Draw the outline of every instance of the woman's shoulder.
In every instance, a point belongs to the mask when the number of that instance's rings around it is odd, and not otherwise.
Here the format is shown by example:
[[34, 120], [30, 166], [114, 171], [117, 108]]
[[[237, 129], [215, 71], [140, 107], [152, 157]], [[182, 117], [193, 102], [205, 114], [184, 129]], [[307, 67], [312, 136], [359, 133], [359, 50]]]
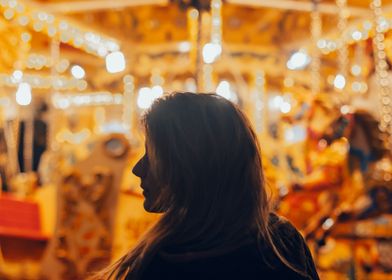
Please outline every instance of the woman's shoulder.
[[[291, 262], [299, 263], [303, 262], [307, 255], [308, 248], [304, 239], [300, 233], [290, 221], [285, 218], [280, 216], [275, 213], [271, 213], [269, 217], [269, 227], [270, 235], [274, 244], [278, 250], [286, 258]], [[262, 247], [264, 255], [265, 254], [273, 259], [277, 257], [273, 252], [269, 246], [266, 245], [269, 243], [262, 242]]]
[[291, 222], [285, 218], [281, 216], [279, 216], [275, 213], [271, 213], [269, 219], [269, 229], [273, 240], [275, 244], [279, 246], [278, 250], [279, 249], [283, 249], [279, 247], [287, 247], [288, 249], [292, 249], [296, 248], [301, 249], [307, 249], [306, 242], [301, 234]]
[[276, 213], [272, 212], [269, 217], [269, 227], [275, 237], [276, 233], [278, 236], [293, 237], [297, 237], [301, 239], [302, 239], [302, 235], [299, 232], [291, 222], [285, 218], [276, 214]]
[[290, 221], [272, 212], [269, 219], [269, 224], [271, 232], [272, 237], [275, 245], [280, 253], [284, 256], [289, 263], [293, 265], [300, 270], [306, 272], [310, 277], [310, 279], [319, 279], [316, 270], [312, 255], [307, 244], [305, 240], [301, 234]]

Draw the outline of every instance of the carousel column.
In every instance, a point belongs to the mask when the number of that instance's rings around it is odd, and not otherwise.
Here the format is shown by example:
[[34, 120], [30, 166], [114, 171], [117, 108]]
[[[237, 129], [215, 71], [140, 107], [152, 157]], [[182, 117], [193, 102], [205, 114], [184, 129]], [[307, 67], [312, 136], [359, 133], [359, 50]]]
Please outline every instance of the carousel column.
[[[210, 42], [204, 45], [203, 50], [204, 72], [204, 90], [207, 92], [214, 92], [213, 73], [213, 63], [218, 59], [222, 52], [222, 0], [212, 0], [210, 6], [210, 14], [205, 13], [205, 25], [211, 27], [204, 30], [210, 30]], [[206, 37], [208, 34], [206, 31]]]
[[[340, 38], [338, 40], [338, 59], [339, 71], [335, 78], [334, 83], [335, 88], [341, 93], [346, 87], [348, 78], [348, 50], [346, 42], [346, 38], [347, 34], [346, 30], [347, 26], [347, 22], [349, 14], [347, 8], [347, 0], [336, 0], [336, 4], [338, 8], [339, 14], [338, 26], [337, 26], [340, 34]], [[344, 104], [350, 102], [350, 98], [349, 94], [339, 95], [340, 102]]]
[[[212, 63], [221, 55], [222, 50], [221, 43], [222, 39], [221, 28], [221, 16], [222, 0], [212, 0], [209, 7], [202, 5], [196, 5], [196, 8], [191, 9], [188, 14], [191, 39], [192, 46], [191, 51], [191, 58], [195, 66], [195, 70], [196, 84], [198, 92], [210, 92], [214, 90], [212, 77], [213, 71]], [[209, 8], [211, 13], [207, 12]]]
[[264, 138], [267, 136], [268, 124], [268, 119], [267, 121], [268, 113], [267, 109], [268, 99], [267, 94], [265, 90], [265, 76], [263, 71], [257, 71], [255, 75], [255, 88], [253, 96], [253, 102], [254, 106], [253, 111], [253, 115], [254, 125], [258, 134], [262, 134]]
[[123, 125], [127, 132], [132, 134], [130, 135], [134, 135], [136, 129], [135, 126], [135, 111], [136, 113], [135, 106], [134, 84], [134, 78], [130, 75], [126, 75], [123, 79], [124, 86], [123, 105]]
[[268, 103], [268, 94], [265, 85], [265, 76], [263, 73], [263, 79], [262, 81], [263, 85], [262, 90], [263, 90], [262, 94], [263, 110], [262, 128], [262, 132], [265, 137], [268, 137], [269, 124], [269, 120]]
[[24, 122], [24, 142], [23, 144], [24, 156], [23, 160], [24, 164], [24, 171], [25, 173], [29, 173], [33, 171], [32, 165], [33, 161], [33, 151], [34, 145], [33, 147], [34, 135], [34, 126], [33, 109], [30, 105], [26, 109], [26, 114], [27, 114], [26, 118]]
[[211, 43], [205, 43], [209, 41], [210, 34], [208, 26], [210, 26], [211, 21], [211, 17], [209, 13], [205, 12], [201, 12], [199, 19], [199, 36], [198, 53], [199, 54], [198, 61], [198, 74], [197, 72], [198, 85], [197, 83], [198, 92], [213, 92], [213, 82], [212, 78], [213, 70], [212, 61], [208, 60], [208, 54], [210, 50]]
[[[49, 150], [53, 150], [55, 145], [55, 136], [56, 130], [55, 132], [55, 127], [49, 120], [54, 120], [56, 117], [56, 112], [53, 104], [52, 99], [56, 98], [59, 94], [58, 92], [52, 92], [46, 99], [47, 105], [48, 103], [48, 128], [47, 139], [46, 139], [48, 144]], [[56, 65], [58, 64], [60, 56], [60, 43], [57, 39], [53, 38], [52, 39], [50, 49], [51, 56], [52, 62], [51, 73], [52, 85], [54, 84], [58, 74], [56, 69]]]
[[[22, 158], [19, 158], [19, 164], [20, 172], [25, 172], [27, 173], [32, 171], [33, 145], [34, 130], [33, 123], [32, 109], [29, 105], [31, 104], [31, 86], [27, 83], [23, 81], [23, 72], [21, 71], [24, 67], [22, 62], [27, 60], [28, 54], [31, 48], [31, 35], [29, 32], [25, 32], [26, 35], [22, 37], [21, 45], [18, 51], [18, 56], [17, 60], [14, 64], [15, 71], [12, 77], [18, 81], [18, 85], [16, 93], [16, 101], [18, 105], [18, 109], [19, 117], [15, 118], [15, 122], [19, 123], [19, 132], [23, 137], [16, 134], [16, 141], [18, 141], [18, 137], [24, 143], [19, 143], [18, 150], [18, 155], [22, 155]], [[15, 77], [16, 72], [20, 72], [20, 77]]]
[[[17, 86], [15, 97], [17, 109], [14, 108], [15, 112], [7, 123], [7, 131], [6, 135], [8, 144], [10, 149], [10, 157], [14, 158], [10, 162], [12, 166], [11, 178], [10, 182], [11, 190], [23, 197], [30, 193], [35, 186], [36, 182], [35, 177], [31, 172], [33, 168], [33, 137], [34, 137], [32, 112], [31, 103], [32, 99], [31, 90], [31, 85], [26, 81], [24, 79], [22, 71], [24, 67], [23, 61], [27, 61], [27, 56], [31, 48], [30, 39], [31, 41], [31, 34], [25, 31], [21, 37], [20, 45], [18, 47], [17, 58], [13, 66], [15, 70], [12, 75], [12, 78]], [[30, 173], [28, 174], [20, 174], [22, 173]]]
[[202, 16], [200, 12], [195, 8], [191, 8], [188, 12], [188, 26], [190, 34], [190, 42], [191, 46], [190, 51], [190, 58], [191, 62], [194, 66], [195, 72], [195, 79], [197, 91], [200, 92], [202, 91], [203, 68], [202, 53]]
[[368, 90], [368, 86], [365, 80], [363, 68], [363, 59], [366, 55], [365, 51], [365, 47], [366, 41], [362, 41], [358, 40], [355, 47], [354, 62], [351, 66], [351, 71], [352, 75], [356, 77], [355, 78], [352, 84], [351, 91], [352, 91], [354, 96], [364, 96], [365, 94]]
[[13, 116], [14, 120], [7, 119], [7, 117], [5, 117], [4, 123], [5, 129], [4, 127], [4, 132], [6, 140], [7, 147], [9, 159], [9, 164], [10, 176], [14, 176], [18, 174], [20, 171], [20, 166], [18, 162], [18, 138], [20, 126], [19, 121], [16, 117], [17, 116]]
[[280, 112], [279, 117], [277, 124], [277, 131], [278, 145], [277, 147], [279, 167], [280, 172], [285, 175], [280, 177], [278, 181], [279, 194], [286, 194], [289, 187], [294, 180], [293, 175], [290, 169], [287, 158], [288, 155], [287, 150], [287, 145], [285, 137], [286, 127], [283, 114], [284, 113]]
[[5, 161], [3, 166], [2, 185], [5, 190], [9, 190], [9, 179], [18, 174], [20, 171], [18, 160], [18, 144], [19, 126], [19, 122], [16, 118], [16, 111], [8, 97], [0, 97], [0, 122], [1, 120], [0, 128], [2, 127], [3, 131], [4, 139], [2, 139], [4, 142], [4, 154], [0, 156], [3, 156]]
[[320, 68], [321, 64], [320, 57], [320, 53], [319, 49], [317, 45], [320, 39], [322, 31], [322, 25], [321, 18], [319, 10], [319, 0], [313, 0], [313, 5], [311, 15], [311, 33], [312, 47], [311, 52], [312, 56], [311, 67], [311, 87], [312, 97], [313, 97], [320, 92]]
[[347, 9], [347, 0], [336, 0], [336, 4], [338, 8], [339, 12], [338, 28], [340, 35], [340, 37], [338, 43], [338, 48], [339, 70], [339, 74], [343, 75], [344, 78], [347, 78], [347, 68], [348, 50], [347, 45], [345, 41], [346, 37], [346, 31], [348, 15], [349, 15]]

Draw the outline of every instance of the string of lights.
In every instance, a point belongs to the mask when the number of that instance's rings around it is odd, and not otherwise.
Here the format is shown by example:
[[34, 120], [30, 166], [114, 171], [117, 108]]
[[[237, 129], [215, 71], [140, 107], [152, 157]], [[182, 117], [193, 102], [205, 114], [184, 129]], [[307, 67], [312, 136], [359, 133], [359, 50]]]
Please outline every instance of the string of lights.
[[58, 76], [48, 76], [36, 74], [25, 74], [19, 70], [15, 70], [11, 75], [2, 73], [0, 73], [0, 86], [14, 87], [18, 87], [22, 83], [30, 84], [28, 85], [32, 88], [43, 89], [54, 89], [59, 91], [70, 90], [77, 90], [82, 91], [87, 88], [87, 82], [82, 79], [70, 78], [62, 75]]
[[[103, 57], [112, 52], [119, 51], [120, 48], [118, 43], [112, 39], [94, 32], [85, 30], [68, 20], [61, 19], [52, 14], [41, 11], [38, 11], [16, 0], [2, 0], [0, 3], [0, 9], [1, 13], [6, 20], [13, 21], [20, 25], [20, 26], [32, 28], [34, 31], [43, 33], [52, 38], [57, 38], [60, 42], [69, 44], [76, 48], [81, 49], [88, 53]], [[26, 34], [24, 39], [28, 39]]]
[[132, 126], [133, 122], [133, 114], [135, 109], [134, 98], [133, 99], [135, 87], [134, 84], [134, 78], [130, 75], [125, 75], [123, 79], [124, 90], [123, 101], [123, 121], [124, 127], [127, 131], [131, 131]]
[[336, 4], [338, 8], [339, 12], [338, 28], [340, 35], [338, 42], [338, 56], [339, 72], [335, 79], [342, 81], [340, 83], [336, 83], [340, 86], [334, 86], [340, 90], [344, 89], [345, 85], [347, 84], [348, 72], [347, 70], [348, 66], [348, 50], [345, 38], [346, 36], [347, 20], [348, 16], [347, 9], [347, 0], [336, 0]]
[[66, 109], [73, 106], [77, 107], [90, 106], [115, 105], [122, 105], [124, 98], [123, 94], [119, 93], [101, 92], [94, 92], [90, 93], [85, 93], [81, 95], [79, 94], [65, 94], [57, 95], [53, 96], [52, 100], [53, 106], [57, 109]]
[[311, 91], [313, 96], [320, 92], [320, 68], [321, 62], [320, 55], [320, 51], [317, 47], [317, 43], [320, 39], [322, 31], [322, 22], [319, 10], [318, 11], [319, 0], [313, 0], [313, 10], [311, 14], [311, 32], [312, 50], [311, 73]]
[[392, 95], [390, 87], [390, 83], [388, 79], [388, 66], [386, 58], [385, 45], [384, 40], [385, 40], [383, 24], [384, 19], [382, 15], [382, 5], [381, 0], [372, 0], [371, 4], [370, 6], [374, 14], [375, 34], [373, 41], [374, 56], [376, 76], [379, 87], [379, 96], [381, 111], [380, 121], [379, 128], [387, 137], [387, 142], [390, 149], [392, 148]]
[[[369, 39], [372, 34], [373, 28], [373, 24], [370, 20], [365, 20], [360, 23], [354, 27], [350, 27], [349, 29], [345, 31], [346, 35], [343, 41], [347, 44], [352, 44]], [[338, 48], [338, 40], [323, 38], [318, 41], [317, 45], [323, 54], [328, 54], [337, 50]], [[380, 17], [379, 28], [380, 32], [385, 33], [392, 29], [392, 19], [388, 19], [384, 17]]]
[[256, 132], [260, 133], [265, 132], [265, 119], [266, 104], [264, 103], [265, 85], [265, 76], [263, 71], [258, 71], [255, 75], [255, 87], [253, 99], [254, 109], [254, 120]]
[[222, 5], [222, 1], [220, 0], [212, 0], [211, 3], [211, 43], [216, 44], [221, 46], [222, 42], [222, 21], [221, 16], [222, 10], [221, 12]]

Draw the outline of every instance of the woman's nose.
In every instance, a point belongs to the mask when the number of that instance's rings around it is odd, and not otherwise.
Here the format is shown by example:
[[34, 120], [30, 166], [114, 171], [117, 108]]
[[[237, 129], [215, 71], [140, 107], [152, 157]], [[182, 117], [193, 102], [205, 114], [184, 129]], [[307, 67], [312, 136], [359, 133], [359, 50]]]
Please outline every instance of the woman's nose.
[[135, 165], [132, 170], [132, 173], [136, 175], [138, 177], [143, 178], [145, 177], [147, 173], [146, 156], [143, 156]]

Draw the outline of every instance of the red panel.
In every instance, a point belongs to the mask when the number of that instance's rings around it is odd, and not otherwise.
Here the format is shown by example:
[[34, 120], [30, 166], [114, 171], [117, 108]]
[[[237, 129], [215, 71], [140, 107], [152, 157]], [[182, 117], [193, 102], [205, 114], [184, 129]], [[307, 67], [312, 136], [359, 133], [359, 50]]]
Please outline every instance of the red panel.
[[39, 239], [47, 239], [42, 235], [41, 230], [39, 211], [39, 207], [38, 204], [34, 202], [21, 200], [14, 198], [10, 196], [0, 195], [0, 235], [7, 236], [11, 236], [24, 238]]

